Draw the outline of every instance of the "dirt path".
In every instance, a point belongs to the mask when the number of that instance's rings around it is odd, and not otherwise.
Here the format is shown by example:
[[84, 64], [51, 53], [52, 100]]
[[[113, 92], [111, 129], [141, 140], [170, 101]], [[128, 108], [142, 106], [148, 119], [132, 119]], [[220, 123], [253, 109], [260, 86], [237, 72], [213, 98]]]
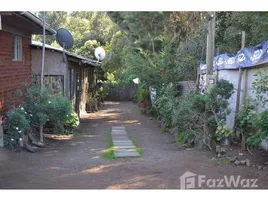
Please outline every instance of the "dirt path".
[[[208, 178], [218, 179], [224, 176], [239, 175], [243, 178], [259, 179], [257, 183], [260, 188], [268, 188], [268, 171], [243, 166], [235, 167], [220, 160], [214, 159], [215, 155], [207, 151], [183, 150], [173, 145], [171, 136], [160, 129], [158, 123], [141, 114], [137, 106], [130, 102], [107, 102], [102, 110], [96, 113], [84, 117], [81, 123], [81, 128], [83, 136], [71, 139], [67, 137], [60, 140], [51, 140], [48, 146], [34, 154], [26, 152], [14, 153], [4, 149], [0, 151], [0, 188], [57, 188], [61, 189], [65, 188], [104, 189], [142, 189], [146, 188], [151, 189], [171, 189], [180, 188], [180, 181], [179, 177], [187, 171], [200, 175], [204, 175]], [[112, 126], [119, 126], [124, 125], [129, 136], [134, 138], [138, 146], [144, 148], [144, 154], [139, 158], [123, 158], [112, 160], [103, 159], [103, 152], [107, 147], [106, 137], [110, 132]]]

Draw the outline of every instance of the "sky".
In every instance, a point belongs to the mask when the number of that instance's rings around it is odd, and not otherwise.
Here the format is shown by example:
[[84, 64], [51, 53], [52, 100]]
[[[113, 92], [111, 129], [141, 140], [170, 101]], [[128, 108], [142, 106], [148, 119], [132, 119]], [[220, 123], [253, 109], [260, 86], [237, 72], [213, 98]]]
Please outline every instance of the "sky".
[[38, 3], [34, 0], [9, 0], [2, 4], [0, 10], [15, 11], [26, 11], [30, 10], [47, 11], [114, 11], [267, 11], [268, 6], [268, 1], [260, 0], [249, 1], [249, 0], [193, 0], [166, 0], [162, 1], [158, 0], [95, 0], [81, 0], [69, 1], [65, 0], [47, 1], [38, 1]]

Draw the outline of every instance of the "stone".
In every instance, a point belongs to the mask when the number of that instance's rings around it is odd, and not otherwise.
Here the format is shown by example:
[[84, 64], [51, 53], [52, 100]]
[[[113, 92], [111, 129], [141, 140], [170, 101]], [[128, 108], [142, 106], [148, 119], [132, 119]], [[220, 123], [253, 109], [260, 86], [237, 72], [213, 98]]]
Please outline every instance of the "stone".
[[235, 160], [234, 164], [237, 166], [240, 165], [240, 161], [236, 160]]
[[220, 153], [225, 154], [226, 154], [227, 149], [225, 147], [221, 147], [220, 149]]
[[242, 160], [240, 161], [241, 165], [245, 165], [246, 164], [246, 160]]
[[235, 162], [237, 159], [236, 155], [235, 157], [231, 158], [230, 161], [231, 162]]
[[219, 152], [217, 155], [218, 158], [221, 158], [222, 156]]
[[148, 119], [153, 120], [153, 118], [151, 117]]
[[136, 157], [140, 156], [132, 142], [129, 138], [125, 130], [125, 127], [112, 127], [111, 135], [112, 137], [114, 148], [114, 155], [116, 158], [125, 157]]
[[246, 166], [248, 166], [248, 168], [251, 164], [249, 160], [250, 159], [246, 159]]
[[218, 145], [216, 145], [216, 153], [220, 153], [221, 151], [221, 147]]
[[237, 154], [240, 156], [241, 156], [245, 155], [242, 153]]
[[118, 151], [114, 151], [114, 156], [118, 158], [121, 157], [137, 157], [141, 155], [137, 152], [131, 151], [133, 152]]
[[262, 166], [258, 165], [257, 169], [258, 167], [258, 170], [260, 170], [262, 169]]
[[264, 162], [265, 165], [268, 165], [268, 162]]

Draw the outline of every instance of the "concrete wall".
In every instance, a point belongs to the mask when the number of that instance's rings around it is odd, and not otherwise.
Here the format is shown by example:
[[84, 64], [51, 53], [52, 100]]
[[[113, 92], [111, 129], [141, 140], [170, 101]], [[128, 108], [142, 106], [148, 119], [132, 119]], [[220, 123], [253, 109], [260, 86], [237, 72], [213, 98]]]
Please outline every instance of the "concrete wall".
[[[218, 78], [227, 80], [233, 84], [234, 86], [234, 92], [230, 99], [229, 100], [229, 107], [231, 111], [231, 112], [227, 117], [227, 124], [231, 127], [235, 126], [234, 125], [235, 115], [236, 103], [237, 93], [239, 74], [239, 70], [222, 70], [218, 71]], [[263, 69], [268, 67], [268, 63], [264, 65], [260, 65], [259, 67], [249, 68], [244, 71], [242, 77], [241, 85], [240, 100], [240, 108], [244, 101], [245, 97], [247, 96], [253, 99], [255, 98], [255, 94], [252, 85], [256, 78], [254, 75], [258, 70], [259, 69]], [[256, 110], [258, 111], [256, 112], [260, 112], [263, 110], [268, 108], [268, 107], [264, 108], [260, 107], [262, 106], [257, 106]]]

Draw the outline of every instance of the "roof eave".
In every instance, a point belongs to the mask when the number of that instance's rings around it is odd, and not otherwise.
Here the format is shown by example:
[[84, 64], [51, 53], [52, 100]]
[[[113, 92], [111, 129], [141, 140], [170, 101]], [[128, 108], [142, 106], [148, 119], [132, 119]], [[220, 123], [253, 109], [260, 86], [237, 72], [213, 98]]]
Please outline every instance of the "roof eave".
[[[43, 23], [42, 19], [41, 19], [35, 15], [28, 11], [23, 11], [25, 12], [21, 12], [21, 14], [30, 20], [34, 22], [41, 27], [43, 27]], [[46, 34], [51, 35], [55, 35], [56, 33], [56, 31], [50, 27], [48, 26], [50, 25], [46, 24]]]

